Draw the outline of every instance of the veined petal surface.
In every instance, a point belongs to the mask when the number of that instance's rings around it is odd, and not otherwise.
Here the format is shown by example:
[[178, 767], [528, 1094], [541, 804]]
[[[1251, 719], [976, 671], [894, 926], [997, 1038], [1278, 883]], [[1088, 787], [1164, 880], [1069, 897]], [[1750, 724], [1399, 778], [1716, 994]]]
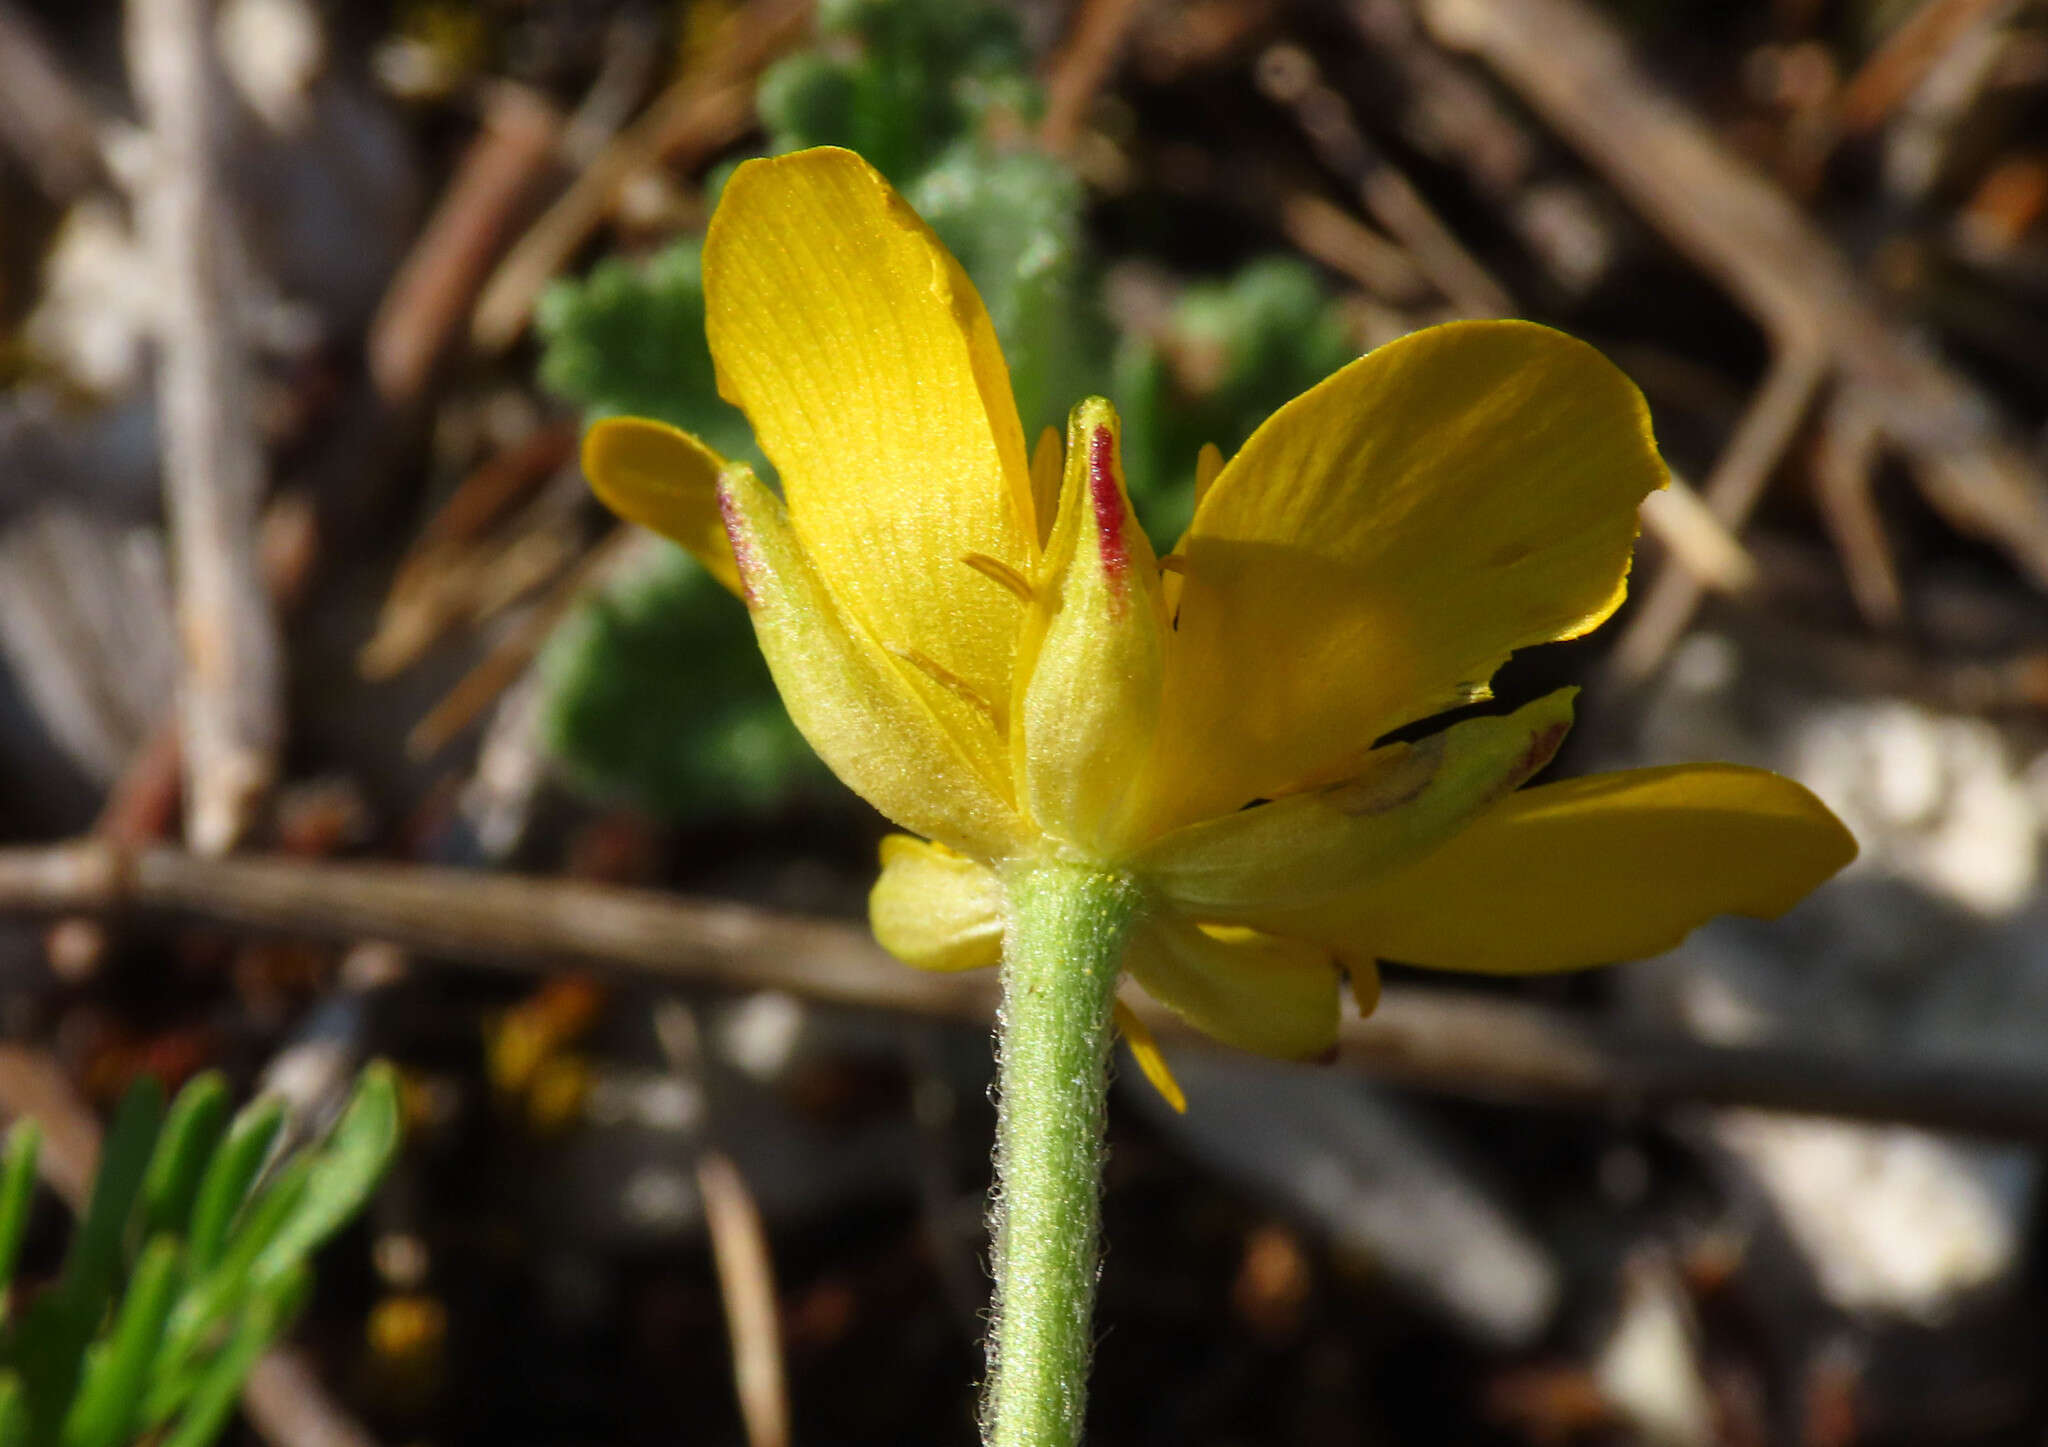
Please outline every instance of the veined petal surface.
[[1185, 827], [1145, 846], [1129, 866], [1184, 910], [1201, 918], [1259, 924], [1350, 889], [1422, 856], [1547, 765], [1571, 726], [1574, 689], [1562, 689], [1509, 715], [1465, 720], [1416, 744], [1396, 743], [1372, 751], [1361, 774], [1341, 785], [1279, 799]]
[[596, 497], [621, 518], [652, 530], [687, 549], [729, 592], [740, 593], [740, 582], [717, 502], [717, 482], [726, 461], [691, 434], [661, 422], [619, 416], [595, 423], [585, 435], [581, 455], [584, 474]]
[[704, 254], [708, 336], [723, 397], [743, 408], [781, 477], [793, 526], [829, 590], [881, 645], [920, 662], [911, 683], [1000, 792], [1010, 789], [1000, 710], [1008, 705], [1021, 600], [959, 560], [980, 553], [1028, 575], [1037, 552], [1029, 472], [1009, 378], [984, 307], [964, 273], [923, 222], [864, 160], [849, 151], [824, 148], [742, 164], [730, 179], [708, 232]]
[[1002, 887], [991, 870], [944, 847], [903, 835], [890, 835], [881, 842], [882, 873], [869, 894], [870, 921], [878, 942], [901, 961], [924, 970], [951, 971], [994, 966], [999, 962], [1004, 929]]
[[1854, 858], [1856, 843], [1836, 818], [1800, 784], [1770, 772], [1727, 764], [1697, 764], [1599, 774], [1512, 794], [1435, 851], [1332, 904], [1299, 914], [1290, 927], [1348, 954], [1456, 970], [1506, 974], [1565, 970], [1649, 956], [1673, 948], [1694, 928], [1720, 913], [1775, 919]]
[[1118, 454], [1118, 421], [1108, 403], [1092, 398], [1073, 409], [1064, 482], [1054, 526], [1018, 650], [1019, 698], [1012, 729], [1012, 752], [1019, 802], [1042, 829], [1099, 859], [1119, 854], [1129, 798], [1151, 745], [1158, 714], [1165, 620], [1156, 559], [1129, 503]]
[[1579, 635], [1607, 617], [1622, 599], [1641, 499], [1666, 481], [1640, 392], [1592, 347], [1550, 329], [1519, 322], [1467, 322], [1432, 328], [1379, 348], [1286, 405], [1262, 426], [1214, 480], [1181, 546], [1183, 573], [1148, 808], [1161, 828], [1227, 813], [1245, 803], [1346, 777], [1373, 739], [1400, 725], [1485, 695], [1489, 678], [1514, 648]]
[[1020, 818], [955, 744], [906, 676], [907, 666], [880, 648], [855, 619], [848, 617], [815, 573], [776, 496], [743, 465], [730, 465], [720, 479], [719, 500], [756, 636], [792, 721], [839, 778], [895, 823], [977, 858], [998, 859], [1014, 852], [1026, 842]]
[[1306, 1059], [1322, 1056], [1336, 1044], [1339, 1013], [1339, 977], [1328, 950], [1305, 940], [1275, 937], [1236, 926], [1202, 927], [1168, 909], [1151, 915], [1134, 932], [1126, 954], [1126, 969], [1145, 991], [1197, 1029], [1226, 1044], [1279, 1058]]

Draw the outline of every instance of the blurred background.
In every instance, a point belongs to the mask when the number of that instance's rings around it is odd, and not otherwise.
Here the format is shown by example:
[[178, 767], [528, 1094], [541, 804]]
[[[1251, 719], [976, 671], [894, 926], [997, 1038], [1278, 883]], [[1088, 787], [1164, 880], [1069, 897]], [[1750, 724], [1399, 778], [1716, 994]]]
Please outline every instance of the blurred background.
[[[1118, 1059], [1093, 1443], [2032, 1444], [2048, 1438], [2048, 1293], [2041, 1146], [2048, 1138], [2048, 607], [2048, 12], [2024, 0], [172, 0], [0, 1], [0, 1114], [102, 1111], [140, 1071], [331, 1099], [372, 1055], [400, 1066], [408, 1146], [367, 1218], [333, 1246], [259, 1437], [283, 1446], [474, 1442], [931, 1443], [971, 1441], [985, 1294], [990, 982], [915, 975], [878, 957], [860, 919], [883, 822], [835, 784], [787, 723], [738, 605], [669, 544], [618, 527], [589, 500], [574, 459], [581, 426], [614, 411], [659, 416], [759, 460], [710, 378], [698, 260], [703, 224], [737, 160], [818, 143], [852, 145], [885, 171], [967, 265], [1003, 339], [1028, 434], [1096, 391], [1121, 408], [1133, 494], [1163, 543], [1186, 523], [1199, 447], [1235, 448], [1270, 410], [1368, 347], [1450, 317], [1526, 315], [1596, 342], [1643, 387], [1677, 483], [1647, 505], [1631, 603], [1595, 637], [1517, 658], [1498, 685], [1508, 703], [1581, 680], [1580, 724], [1553, 773], [1715, 757], [1779, 768], [1812, 786], [1859, 835], [1863, 859], [1783, 922], [1717, 922], [1671, 956], [1589, 976], [1489, 983], [1389, 969], [1385, 1004], [1325, 1067], [1280, 1067], [1164, 1039], [1191, 1106], [1177, 1117]], [[54, 1197], [30, 1244], [62, 1239]]]

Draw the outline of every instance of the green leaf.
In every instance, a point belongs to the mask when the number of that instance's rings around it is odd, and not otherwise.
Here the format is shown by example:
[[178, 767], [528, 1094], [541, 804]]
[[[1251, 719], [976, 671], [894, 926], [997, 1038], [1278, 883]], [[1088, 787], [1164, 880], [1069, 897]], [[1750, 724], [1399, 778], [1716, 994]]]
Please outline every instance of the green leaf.
[[86, 1369], [84, 1383], [64, 1424], [64, 1447], [121, 1447], [130, 1440], [140, 1413], [141, 1399], [182, 1281], [180, 1245], [175, 1237], [167, 1234], [157, 1236], [144, 1251], [125, 1296], [108, 1341]]
[[1161, 552], [1172, 547], [1192, 515], [1192, 475], [1201, 445], [1214, 441], [1228, 458], [1273, 411], [1356, 357], [1357, 351], [1318, 272], [1291, 256], [1253, 259], [1227, 279], [1189, 286], [1176, 305], [1164, 340], [1128, 337], [1116, 356], [1114, 393], [1122, 410], [1125, 465], [1137, 511]]
[[542, 736], [548, 751], [564, 764], [571, 780], [590, 795], [625, 799], [678, 819], [775, 810], [806, 793], [837, 788], [788, 718], [760, 652], [746, 611], [681, 550], [663, 546], [578, 610], [555, 632], [538, 663], [543, 686]]
[[230, 1101], [228, 1087], [219, 1072], [210, 1071], [194, 1078], [181, 1090], [170, 1109], [142, 1185], [142, 1229], [147, 1238], [163, 1232], [185, 1233], [206, 1165], [218, 1145], [226, 1125]]
[[302, 1154], [286, 1162], [252, 1199], [215, 1265], [203, 1278], [197, 1277], [175, 1307], [151, 1373], [151, 1383], [140, 1410], [146, 1427], [160, 1424], [194, 1388], [195, 1375], [204, 1376], [204, 1351], [222, 1324], [234, 1318], [263, 1287], [254, 1274], [255, 1262], [285, 1228], [304, 1200], [315, 1163]]
[[8, 1292], [12, 1285], [22, 1243], [33, 1208], [42, 1128], [32, 1119], [22, 1119], [10, 1130], [0, 1168], [0, 1320], [4, 1320]]
[[200, 1376], [175, 1426], [162, 1441], [161, 1447], [207, 1447], [218, 1438], [234, 1410], [240, 1391], [261, 1356], [288, 1326], [304, 1302], [310, 1286], [310, 1272], [300, 1264], [259, 1290], [241, 1313], [224, 1346]]
[[137, 1196], [159, 1132], [164, 1111], [162, 1086], [150, 1076], [139, 1076], [124, 1095], [107, 1136], [89, 1202], [67, 1258], [60, 1288], [68, 1303], [79, 1311], [89, 1328], [96, 1323], [111, 1293]]
[[1098, 290], [1089, 261], [1082, 223], [1084, 191], [1081, 181], [1065, 164], [1036, 151], [1001, 152], [972, 137], [952, 147], [905, 186], [906, 198], [930, 224], [974, 280], [1001, 343], [1029, 448], [1046, 425], [1063, 430], [1071, 403], [1104, 389], [1111, 335], [1095, 301]]
[[228, 1238], [229, 1229], [270, 1154], [284, 1120], [283, 1104], [273, 1099], [254, 1102], [239, 1113], [226, 1138], [210, 1160], [200, 1184], [192, 1212], [188, 1246], [188, 1267], [195, 1280], [204, 1276], [217, 1262]]
[[827, 144], [855, 149], [900, 186], [996, 110], [1013, 111], [1020, 123], [1034, 116], [1040, 104], [1019, 22], [1006, 7], [960, 0], [840, 0], [822, 7], [817, 26], [823, 43], [769, 68], [759, 86], [756, 103], [776, 153]]
[[78, 1384], [85, 1348], [103, 1319], [121, 1261], [123, 1242], [163, 1114], [162, 1088], [152, 1079], [140, 1076], [124, 1095], [106, 1139], [88, 1205], [74, 1234], [60, 1283], [31, 1307], [18, 1328], [16, 1354], [33, 1442], [54, 1442]]
[[619, 414], [653, 417], [690, 431], [724, 456], [766, 468], [742, 414], [719, 398], [705, 335], [705, 316], [701, 274], [701, 237], [688, 237], [641, 265], [614, 258], [599, 263], [584, 280], [553, 283], [537, 305], [536, 326], [544, 346], [538, 375], [544, 388], [583, 408], [591, 418]]
[[12, 1370], [0, 1370], [0, 1447], [25, 1447], [30, 1437], [32, 1425], [24, 1384], [19, 1374]]
[[360, 1211], [392, 1163], [400, 1143], [400, 1107], [396, 1072], [388, 1063], [376, 1062], [363, 1070], [350, 1101], [321, 1149], [309, 1159], [305, 1189], [295, 1209], [282, 1223], [253, 1264], [253, 1277], [262, 1282], [297, 1267], [323, 1242]]

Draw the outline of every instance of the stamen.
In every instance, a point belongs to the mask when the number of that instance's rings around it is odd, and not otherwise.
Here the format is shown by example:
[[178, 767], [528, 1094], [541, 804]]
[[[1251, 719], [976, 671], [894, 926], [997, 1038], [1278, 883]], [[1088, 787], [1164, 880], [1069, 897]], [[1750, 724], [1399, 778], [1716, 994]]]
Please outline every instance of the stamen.
[[1006, 732], [1004, 721], [993, 704], [957, 674], [946, 668], [921, 650], [888, 644], [889, 652], [909, 663], [982, 714], [1001, 736]]
[[1034, 590], [1029, 580], [1020, 572], [1001, 560], [987, 554], [975, 552], [964, 555], [959, 561], [1006, 588], [1027, 604], [1034, 600]]
[[1185, 1095], [1167, 1064], [1148, 1027], [1122, 999], [1115, 999], [1113, 1007], [1114, 1023], [1124, 1037], [1141, 1072], [1169, 1105], [1178, 1113], [1185, 1114], [1187, 1107]]
[[1185, 556], [1177, 553], [1171, 553], [1157, 559], [1158, 568], [1163, 572], [1169, 572], [1185, 576], [1187, 571], [1187, 560]]

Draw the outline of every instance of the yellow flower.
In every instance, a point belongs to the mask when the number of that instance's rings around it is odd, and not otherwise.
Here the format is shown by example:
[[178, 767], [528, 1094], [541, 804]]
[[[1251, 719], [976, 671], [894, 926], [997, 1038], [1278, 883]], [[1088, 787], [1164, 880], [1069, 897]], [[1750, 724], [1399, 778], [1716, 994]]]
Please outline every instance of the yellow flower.
[[704, 246], [707, 328], [723, 396], [747, 412], [785, 496], [677, 430], [630, 418], [598, 424], [584, 448], [592, 486], [613, 509], [686, 545], [742, 595], [791, 716], [839, 777], [912, 836], [885, 840], [871, 915], [880, 942], [910, 964], [943, 971], [996, 964], [1005, 931], [1006, 878], [1043, 860], [1088, 863], [1135, 879], [1146, 900], [1125, 959], [1129, 975], [1172, 1010], [1219, 1040], [1278, 1056], [1312, 1057], [1334, 1045], [1342, 977], [1370, 1010], [1380, 961], [1498, 973], [1563, 970], [1658, 952], [1716, 913], [1776, 916], [1853, 858], [1854, 840], [1803, 787], [1768, 772], [1717, 764], [1635, 770], [1518, 790], [1553, 754], [1572, 720], [1569, 688], [1502, 716], [1468, 717], [1414, 743], [1375, 740], [1488, 694], [1488, 680], [1514, 649], [1587, 633], [1622, 602], [1641, 499], [1666, 481], [1638, 390], [1588, 345], [1534, 324], [1486, 321], [1437, 327], [1377, 349], [1282, 408], [1227, 462], [1205, 452], [1194, 521], [1170, 557], [1156, 558], [1125, 495], [1116, 414], [1098, 398], [1074, 409], [1063, 453], [1050, 429], [1029, 458], [995, 334], [971, 283], [927, 227], [862, 159], [828, 148], [743, 165], [730, 180]]

